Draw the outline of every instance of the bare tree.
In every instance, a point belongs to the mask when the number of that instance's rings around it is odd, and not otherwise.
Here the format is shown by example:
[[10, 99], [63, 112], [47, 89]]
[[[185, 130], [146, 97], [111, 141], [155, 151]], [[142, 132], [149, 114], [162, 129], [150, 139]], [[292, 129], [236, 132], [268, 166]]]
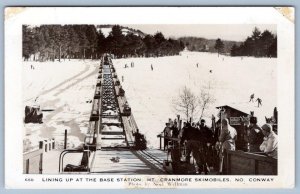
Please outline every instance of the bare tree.
[[200, 101], [198, 101], [201, 111], [200, 120], [201, 120], [204, 114], [204, 111], [209, 108], [210, 105], [214, 103], [216, 99], [214, 97], [210, 92], [210, 82], [207, 89], [203, 88], [201, 88], [200, 96], [198, 100]]
[[179, 91], [179, 92], [178, 96], [172, 100], [172, 105], [175, 111], [178, 112], [182, 113], [185, 115], [187, 122], [191, 117], [193, 120], [193, 117], [197, 110], [198, 106], [198, 102], [199, 100], [197, 98], [190, 89], [185, 86]]

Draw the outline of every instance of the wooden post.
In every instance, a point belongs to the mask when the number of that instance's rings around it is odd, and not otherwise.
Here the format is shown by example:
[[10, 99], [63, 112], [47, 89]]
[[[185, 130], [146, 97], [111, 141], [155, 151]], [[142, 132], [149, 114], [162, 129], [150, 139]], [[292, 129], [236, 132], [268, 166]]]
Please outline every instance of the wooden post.
[[56, 139], [52, 138], [52, 149], [55, 149], [55, 140]]
[[183, 129], [182, 128], [182, 120], [180, 120], [179, 123], [179, 130]]
[[180, 129], [180, 115], [177, 115], [177, 127], [179, 131]]
[[48, 147], [47, 140], [44, 140], [44, 146], [45, 150], [43, 151], [47, 152], [48, 151]]
[[44, 142], [43, 141], [39, 141], [39, 149], [43, 149]]
[[64, 142], [64, 149], [66, 149], [67, 145], [67, 129], [65, 129]]
[[43, 168], [43, 153], [40, 154], [39, 168], [39, 174], [42, 174]]
[[163, 149], [165, 152], [165, 145], [166, 147], [165, 142], [167, 142], [165, 139], [166, 137], [164, 133], [164, 142]]
[[29, 174], [29, 159], [27, 159], [26, 162], [26, 169], [25, 173], [28, 174]]
[[159, 138], [160, 136], [160, 148], [159, 148], [161, 151], [162, 143], [162, 138], [160, 134]]

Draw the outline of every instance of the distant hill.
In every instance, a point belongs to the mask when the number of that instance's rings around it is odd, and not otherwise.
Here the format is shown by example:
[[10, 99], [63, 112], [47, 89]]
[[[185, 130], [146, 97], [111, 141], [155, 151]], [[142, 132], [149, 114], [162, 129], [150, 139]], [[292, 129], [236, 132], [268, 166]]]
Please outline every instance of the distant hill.
[[[183, 42], [188, 50], [193, 51], [216, 52], [218, 51], [214, 48], [216, 39], [209, 39], [197, 37], [180, 37], [182, 38], [178, 38], [178, 40]], [[122, 30], [123, 35], [127, 35], [129, 33], [139, 36], [143, 39], [147, 34], [139, 30], [131, 28], [124, 26], [120, 26]], [[100, 29], [106, 38], [107, 37], [111, 31], [111, 30], [114, 25], [96, 25], [96, 28], [99, 33]], [[224, 52], [229, 54], [232, 47], [235, 43], [238, 47], [242, 42], [223, 40], [222, 40], [224, 44]]]
[[[216, 52], [218, 51], [214, 48], [215, 46], [216, 39], [208, 39], [196, 37], [182, 37], [177, 40], [179, 40], [183, 42], [188, 50], [193, 51], [212, 52]], [[230, 54], [230, 51], [233, 45], [236, 44], [237, 46], [241, 45], [242, 42], [223, 40], [222, 41], [224, 44], [224, 51], [226, 54]]]
[[[120, 26], [122, 30], [123, 35], [127, 35], [127, 34], [131, 33], [133, 34], [141, 37], [144, 38], [147, 34], [139, 30], [138, 30], [124, 26]], [[113, 26], [115, 25], [96, 25], [96, 27], [97, 31], [101, 30], [105, 37], [107, 37], [111, 31]]]

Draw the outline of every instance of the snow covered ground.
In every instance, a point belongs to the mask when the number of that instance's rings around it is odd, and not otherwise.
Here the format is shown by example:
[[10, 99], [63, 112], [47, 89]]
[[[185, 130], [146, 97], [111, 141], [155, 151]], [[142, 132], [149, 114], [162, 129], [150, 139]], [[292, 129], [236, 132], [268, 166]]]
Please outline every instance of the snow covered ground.
[[[169, 117], [174, 119], [178, 113], [172, 108], [172, 99], [177, 97], [180, 89], [185, 86], [191, 89], [195, 95], [200, 96], [201, 88], [208, 88], [210, 85], [210, 93], [216, 100], [205, 113], [205, 117], [208, 125], [212, 124], [210, 119], [212, 114], [217, 115], [217, 106], [228, 105], [248, 113], [253, 110], [258, 119], [258, 123], [263, 124], [265, 116], [272, 116], [273, 110], [277, 103], [277, 92], [276, 87], [277, 83], [276, 59], [247, 57], [234, 57], [224, 56], [210, 53], [188, 52], [182, 52], [180, 56], [153, 58], [137, 58], [119, 59], [113, 60], [119, 78], [124, 77], [124, 82], [120, 83], [125, 90], [125, 93], [140, 131], [145, 134], [150, 145], [155, 147], [159, 147], [159, 141], [156, 136], [162, 131]], [[257, 102], [253, 103], [249, 101], [251, 93], [255, 94], [255, 101], [257, 97], [262, 98], [262, 107], [257, 108]], [[131, 62], [134, 62], [134, 68], [130, 67]], [[129, 68], [123, 68], [126, 63]], [[153, 71], [151, 71], [151, 63], [153, 67]], [[200, 114], [198, 114], [197, 119], [199, 119]], [[185, 116], [181, 114], [181, 117]]]
[[[210, 118], [212, 114], [216, 115], [217, 111], [216, 106], [227, 105], [232, 106], [245, 112], [254, 111], [261, 125], [264, 121], [264, 116], [271, 116], [277, 101], [277, 95], [276, 85], [277, 80], [276, 59], [265, 58], [217, 56], [217, 54], [193, 52], [182, 52], [180, 56], [153, 58], [139, 58], [117, 59], [113, 61], [119, 78], [124, 77], [124, 82], [121, 82], [140, 131], [145, 134], [149, 145], [153, 147], [159, 147], [159, 140], [156, 136], [162, 131], [169, 117], [174, 119], [177, 114], [173, 109], [171, 103], [183, 86], [190, 88], [196, 95], [200, 95], [201, 88], [206, 88], [210, 85], [210, 92], [216, 100], [206, 112], [207, 124], [210, 125]], [[68, 60], [60, 62], [23, 62], [23, 105], [40, 104], [42, 109], [52, 109], [53, 111], [44, 112], [43, 124], [24, 124], [24, 139], [30, 140], [33, 145], [37, 145], [39, 139], [54, 138], [62, 145], [64, 130], [68, 129], [69, 147], [75, 147], [82, 142], [88, 127], [90, 112], [93, 104], [87, 102], [93, 98], [96, 82], [99, 61], [85, 60]], [[258, 108], [256, 103], [249, 103], [249, 98], [252, 93], [257, 97], [261, 98], [263, 106]], [[130, 67], [130, 62], [134, 62], [134, 68]], [[125, 63], [129, 67], [124, 69]], [[151, 72], [151, 63], [154, 67]], [[34, 65], [34, 70], [30, 68]]]
[[78, 146], [82, 141], [88, 128], [89, 120], [92, 104], [87, 101], [92, 100], [95, 88], [97, 73], [97, 69], [99, 65], [99, 61], [84, 60], [65, 60], [67, 61], [57, 62], [23, 62], [23, 108], [27, 105], [37, 104], [40, 105], [42, 110], [46, 109], [51, 111], [43, 111], [43, 124], [24, 124], [24, 140], [29, 140], [32, 146], [37, 145], [40, 139], [55, 138], [59, 147], [63, 146], [64, 132], [66, 128], [68, 131], [68, 147], [71, 148]]

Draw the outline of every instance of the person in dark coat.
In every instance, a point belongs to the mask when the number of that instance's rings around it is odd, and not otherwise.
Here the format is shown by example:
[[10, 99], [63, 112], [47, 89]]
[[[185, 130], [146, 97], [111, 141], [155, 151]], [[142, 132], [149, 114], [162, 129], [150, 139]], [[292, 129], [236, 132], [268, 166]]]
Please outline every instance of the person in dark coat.
[[173, 139], [174, 138], [178, 138], [179, 132], [177, 125], [177, 123], [175, 120], [172, 127], [171, 126], [172, 134]]
[[259, 148], [261, 144], [262, 143], [264, 138], [264, 134], [263, 134], [261, 129], [257, 124], [257, 118], [255, 117], [250, 117], [250, 122], [249, 129], [247, 133], [247, 137], [246, 139], [249, 145], [248, 150], [250, 152], [260, 152], [260, 150]]
[[196, 173], [199, 173], [199, 170], [201, 167], [200, 148], [201, 144], [199, 140], [201, 136], [200, 132], [197, 128], [193, 127], [192, 127], [190, 123], [187, 123], [187, 128], [183, 131], [183, 135], [180, 142], [182, 145], [186, 140], [186, 162], [189, 163], [190, 163], [190, 155], [192, 152], [194, 158], [196, 162], [196, 164], [195, 169], [196, 167]]
[[256, 100], [258, 103], [258, 108], [261, 104], [262, 107], [262, 100], [259, 98], [256, 99]]
[[208, 163], [212, 161], [212, 148], [213, 136], [213, 132], [207, 127], [206, 122], [204, 119], [201, 119], [200, 127], [201, 137], [200, 139], [201, 143], [201, 151], [202, 165], [201, 170], [206, 174], [208, 174], [209, 170], [209, 165]]

